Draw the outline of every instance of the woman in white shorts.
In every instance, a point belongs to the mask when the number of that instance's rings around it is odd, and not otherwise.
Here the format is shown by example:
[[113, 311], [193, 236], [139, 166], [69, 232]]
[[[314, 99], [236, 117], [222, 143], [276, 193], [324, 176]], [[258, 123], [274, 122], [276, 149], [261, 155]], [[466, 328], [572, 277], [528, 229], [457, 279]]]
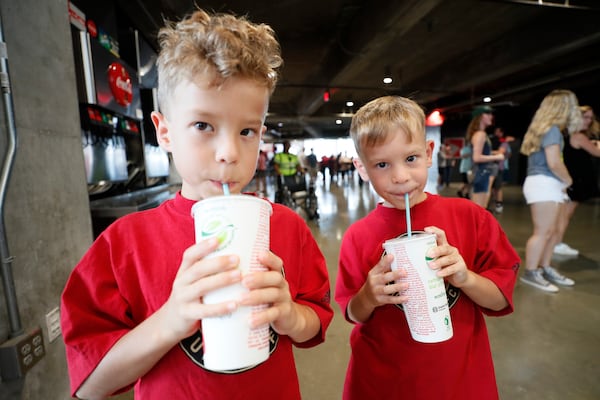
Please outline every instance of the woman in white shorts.
[[539, 174], [527, 176], [523, 186], [523, 194], [528, 205], [544, 202], [550, 202], [563, 203], [568, 200], [568, 196], [566, 193], [567, 186], [560, 180], [552, 176]]
[[526, 244], [525, 271], [519, 279], [524, 283], [548, 292], [558, 292], [557, 284], [571, 287], [575, 281], [562, 275], [550, 264], [555, 244], [558, 240], [558, 220], [561, 204], [567, 200], [566, 188], [572, 184], [572, 179], [562, 160], [562, 151], [564, 144], [563, 134], [569, 135], [578, 131], [581, 124], [581, 114], [578, 108], [578, 100], [573, 92], [566, 90], [554, 90], [544, 98], [533, 118], [524, 137], [520, 152], [528, 157], [527, 175], [523, 187], [523, 193], [531, 211], [533, 226], [533, 232]]

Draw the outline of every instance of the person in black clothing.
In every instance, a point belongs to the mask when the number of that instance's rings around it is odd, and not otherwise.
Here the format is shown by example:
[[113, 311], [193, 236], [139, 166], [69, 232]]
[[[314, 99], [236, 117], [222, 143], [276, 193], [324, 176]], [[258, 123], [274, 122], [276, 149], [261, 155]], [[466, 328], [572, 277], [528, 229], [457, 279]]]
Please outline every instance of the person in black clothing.
[[565, 145], [563, 151], [563, 158], [570, 175], [573, 179], [573, 184], [566, 190], [571, 201], [563, 203], [559, 223], [559, 242], [554, 248], [554, 254], [576, 256], [580, 252], [563, 242], [563, 238], [571, 218], [580, 202], [583, 202], [600, 195], [594, 163], [594, 157], [600, 157], [600, 148], [598, 142], [592, 139], [600, 130], [600, 126], [595, 118], [593, 110], [590, 106], [580, 106], [583, 122], [581, 131], [565, 137]]

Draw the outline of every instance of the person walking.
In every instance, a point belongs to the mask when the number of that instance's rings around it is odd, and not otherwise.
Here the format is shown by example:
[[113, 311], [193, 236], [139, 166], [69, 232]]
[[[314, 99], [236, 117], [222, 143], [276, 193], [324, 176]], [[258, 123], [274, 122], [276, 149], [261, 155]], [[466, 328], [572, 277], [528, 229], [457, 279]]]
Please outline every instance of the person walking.
[[308, 172], [310, 183], [312, 186], [315, 183], [319, 169], [318, 161], [313, 148], [311, 148], [310, 153], [306, 156], [306, 160]]
[[266, 179], [268, 171], [267, 172], [268, 164], [268, 155], [264, 150], [260, 149], [257, 164], [255, 175], [256, 179], [257, 189], [257, 193], [262, 196], [266, 195], [267, 188]]
[[514, 141], [514, 137], [506, 136], [503, 128], [499, 126], [495, 126], [494, 133], [491, 139], [492, 147], [492, 152], [496, 152], [503, 155], [504, 159], [498, 162], [498, 170], [492, 185], [492, 190], [491, 197], [493, 200], [494, 212], [500, 215], [503, 211], [503, 186], [505, 179], [505, 174], [509, 167], [509, 160], [512, 154], [512, 151], [509, 143]]
[[477, 204], [487, 209], [489, 201], [492, 184], [498, 168], [497, 162], [504, 160], [504, 155], [500, 154], [492, 154], [491, 143], [485, 129], [493, 124], [493, 109], [489, 106], [477, 106], [472, 112], [472, 119], [467, 129], [467, 142], [471, 144], [472, 148], [473, 173], [472, 192], [471, 199]]
[[470, 199], [470, 195], [472, 174], [472, 147], [469, 142], [465, 142], [465, 145], [461, 148], [460, 152], [460, 156], [459, 171], [461, 176], [462, 184], [461, 188], [458, 190], [457, 195], [465, 198]]
[[568, 135], [580, 130], [581, 116], [577, 98], [573, 92], [566, 90], [554, 90], [543, 99], [528, 128], [519, 151], [528, 157], [527, 175], [523, 185], [523, 193], [527, 203], [530, 207], [533, 226], [533, 232], [526, 244], [525, 273], [519, 278], [522, 282], [547, 292], [558, 292], [559, 288], [555, 284], [566, 286], [574, 286], [574, 281], [560, 273], [550, 265], [554, 247], [558, 240], [558, 229], [561, 206], [568, 198], [566, 190], [574, 182], [562, 159], [562, 152], [564, 145], [563, 132]]
[[455, 161], [452, 156], [452, 149], [450, 145], [448, 140], [446, 139], [442, 145], [438, 153], [439, 181], [439, 189], [447, 188], [450, 186], [450, 182], [452, 169], [454, 167]]

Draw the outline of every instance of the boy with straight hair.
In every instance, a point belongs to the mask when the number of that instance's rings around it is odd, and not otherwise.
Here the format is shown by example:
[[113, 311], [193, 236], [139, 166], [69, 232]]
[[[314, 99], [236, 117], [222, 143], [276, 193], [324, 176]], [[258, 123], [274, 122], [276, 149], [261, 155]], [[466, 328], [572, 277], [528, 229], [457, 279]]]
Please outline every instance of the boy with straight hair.
[[[505, 315], [513, 311], [513, 292], [520, 260], [498, 223], [487, 210], [465, 199], [441, 197], [424, 192], [428, 170], [432, 163], [433, 142], [425, 139], [425, 114], [420, 106], [410, 99], [389, 96], [376, 99], [362, 107], [353, 117], [350, 130], [359, 158], [353, 161], [363, 179], [369, 181], [383, 200], [371, 213], [348, 228], [342, 240], [335, 296], [347, 320], [355, 325], [350, 338], [352, 352], [346, 376], [343, 399], [454, 399], [466, 400], [498, 399], [498, 394], [489, 342], [484, 317]], [[408, 284], [400, 280], [407, 275], [405, 269], [391, 270], [392, 255], [384, 255], [382, 243], [407, 232], [405, 194], [408, 194], [413, 230], [436, 234], [437, 246], [429, 250], [427, 256], [433, 259], [429, 264], [445, 282], [454, 334], [451, 339], [438, 343], [419, 343], [412, 339], [401, 305], [408, 300], [404, 293]]]
[[[206, 258], [219, 245], [215, 238], [195, 244], [191, 207], [199, 200], [223, 194], [223, 184], [228, 184], [231, 194], [238, 194], [253, 178], [270, 97], [275, 87], [281, 61], [279, 45], [270, 26], [254, 24], [232, 15], [214, 15], [198, 10], [180, 22], [168, 25], [159, 32], [160, 54], [158, 59], [160, 112], [151, 113], [159, 144], [171, 154], [182, 181], [181, 192], [157, 208], [130, 214], [118, 220], [100, 235], [71, 274], [62, 296], [62, 325], [73, 396], [89, 399], [99, 399], [135, 387], [135, 399], [301, 399], [292, 346], [311, 347], [322, 342], [333, 314], [329, 301], [329, 283], [325, 260], [305, 222], [286, 206], [272, 204], [270, 251], [259, 254], [258, 259], [266, 270], [242, 275], [238, 269], [239, 257], [235, 255]], [[270, 323], [271, 334], [270, 357], [264, 362], [243, 370], [215, 372], [204, 369], [201, 324], [202, 318], [227, 315], [240, 306], [252, 306], [268, 304], [247, 323], [254, 327]], [[203, 296], [212, 290], [240, 282], [248, 288], [248, 292], [235, 301], [209, 305], [202, 302]]]

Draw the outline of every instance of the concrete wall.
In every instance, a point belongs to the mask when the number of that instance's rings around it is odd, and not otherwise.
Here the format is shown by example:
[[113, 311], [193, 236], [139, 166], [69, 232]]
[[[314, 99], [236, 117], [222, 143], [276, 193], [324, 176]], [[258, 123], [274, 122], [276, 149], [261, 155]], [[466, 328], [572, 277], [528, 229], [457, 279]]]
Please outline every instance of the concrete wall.
[[[12, 265], [15, 286], [23, 328], [42, 327], [47, 355], [27, 373], [23, 379], [0, 383], [0, 399], [69, 399], [68, 381], [62, 336], [50, 343], [45, 320], [46, 314], [59, 305], [60, 295], [69, 273], [92, 241], [92, 233], [80, 135], [78, 109], [67, 0], [0, 0], [0, 10], [7, 49], [18, 138], [18, 149], [5, 204], [5, 222], [10, 253], [14, 258]], [[10, 331], [6, 312], [4, 291], [0, 287], [0, 344], [6, 340]], [[3, 116], [0, 128], [0, 150], [3, 155], [6, 148], [6, 127]]]

